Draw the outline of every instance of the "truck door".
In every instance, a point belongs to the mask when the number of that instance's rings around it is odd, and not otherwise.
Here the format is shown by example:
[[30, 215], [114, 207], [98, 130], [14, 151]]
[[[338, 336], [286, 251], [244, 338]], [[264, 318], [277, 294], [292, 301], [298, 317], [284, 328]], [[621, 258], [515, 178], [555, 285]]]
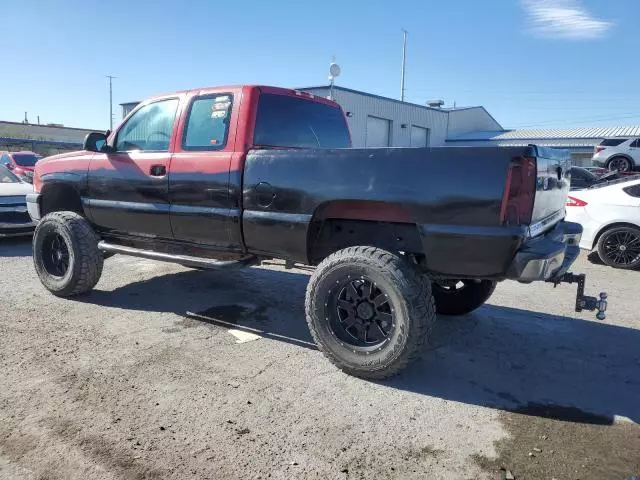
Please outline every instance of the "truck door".
[[234, 153], [235, 128], [237, 120], [240, 91], [216, 93], [195, 93], [190, 98], [181, 119], [181, 133], [176, 140], [176, 146], [169, 174], [170, 219], [175, 240], [208, 245], [225, 250], [237, 250], [241, 248], [239, 217], [240, 213], [240, 191], [229, 192], [231, 164], [239, 164], [239, 153]]
[[95, 154], [91, 161], [88, 177], [89, 205], [91, 217], [94, 223], [104, 230], [168, 238], [172, 237], [169, 219], [168, 174], [175, 120], [179, 102], [177, 96], [154, 101], [139, 108], [119, 129], [116, 133], [111, 146], [113, 151], [107, 153], [101, 152]]

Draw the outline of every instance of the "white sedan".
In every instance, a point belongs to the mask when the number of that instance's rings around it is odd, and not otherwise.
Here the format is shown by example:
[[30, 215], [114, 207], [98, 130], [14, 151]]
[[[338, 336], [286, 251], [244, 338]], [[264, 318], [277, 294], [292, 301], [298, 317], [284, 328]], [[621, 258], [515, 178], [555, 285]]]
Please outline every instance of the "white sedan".
[[583, 190], [571, 191], [567, 201], [567, 220], [581, 224], [584, 229], [580, 244], [581, 248], [591, 250], [596, 249], [600, 258], [605, 264], [618, 268], [632, 269], [640, 266], [640, 176], [612, 181], [602, 185], [598, 185]]
[[35, 225], [27, 212], [26, 199], [26, 195], [33, 192], [33, 187], [31, 184], [24, 182], [5, 167], [0, 164], [0, 237], [9, 237], [27, 235], [32, 235]]

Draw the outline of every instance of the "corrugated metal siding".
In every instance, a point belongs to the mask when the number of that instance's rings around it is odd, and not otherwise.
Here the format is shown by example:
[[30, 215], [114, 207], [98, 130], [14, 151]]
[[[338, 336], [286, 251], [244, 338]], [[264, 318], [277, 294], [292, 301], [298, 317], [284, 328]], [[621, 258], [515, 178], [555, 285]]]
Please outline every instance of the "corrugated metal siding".
[[[411, 147], [411, 125], [417, 126], [429, 129], [430, 146], [441, 146], [445, 144], [448, 112], [424, 108], [419, 106], [356, 93], [335, 88], [333, 94], [335, 99], [342, 107], [345, 112], [351, 112], [352, 116], [347, 119], [351, 134], [353, 147], [364, 147], [366, 143], [366, 136], [367, 116], [374, 116], [392, 121], [391, 132], [391, 146], [396, 147]], [[329, 88], [311, 88], [304, 90], [315, 95], [325, 97], [329, 95]], [[407, 128], [401, 128], [404, 123]]]
[[467, 133], [461, 133], [457, 135], [448, 134], [451, 141], [485, 140], [508, 140], [512, 139], [519, 140], [557, 139], [570, 140], [578, 139], [587, 140], [600, 140], [611, 137], [633, 137], [640, 136], [640, 126], [626, 126], [622, 127], [594, 127], [562, 129], [525, 129], [502, 131], [491, 130], [489, 131], [474, 131]]

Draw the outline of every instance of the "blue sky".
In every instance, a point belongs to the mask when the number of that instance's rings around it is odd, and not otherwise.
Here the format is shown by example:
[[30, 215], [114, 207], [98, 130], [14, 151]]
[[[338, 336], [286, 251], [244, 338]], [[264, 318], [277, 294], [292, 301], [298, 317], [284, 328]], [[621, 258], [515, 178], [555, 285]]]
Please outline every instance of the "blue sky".
[[97, 1], [77, 0], [1, 0], [3, 73], [0, 77], [0, 120], [22, 121], [26, 110], [30, 121], [53, 122], [71, 126], [103, 129], [109, 126], [107, 74], [114, 75], [114, 98], [116, 122], [120, 120], [119, 103], [179, 89], [216, 85], [254, 83], [293, 87], [327, 84], [327, 66], [334, 54], [343, 71], [336, 84], [395, 98], [399, 96], [402, 27], [409, 31], [406, 84], [407, 100], [420, 104], [431, 98], [443, 98], [449, 106], [484, 105], [504, 127], [557, 127], [640, 124], [640, 76], [638, 21], [640, 9], [639, 0], [378, 0], [328, 0], [320, 2], [240, 0], [222, 2], [213, 0]]

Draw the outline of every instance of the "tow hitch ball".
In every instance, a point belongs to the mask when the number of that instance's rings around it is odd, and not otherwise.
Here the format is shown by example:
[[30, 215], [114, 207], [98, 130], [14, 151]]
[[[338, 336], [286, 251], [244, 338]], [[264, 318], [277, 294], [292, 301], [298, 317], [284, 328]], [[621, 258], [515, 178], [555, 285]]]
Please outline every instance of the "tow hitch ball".
[[599, 298], [584, 295], [584, 291], [586, 278], [585, 274], [576, 275], [571, 273], [565, 273], [565, 274], [557, 278], [548, 281], [554, 284], [554, 288], [561, 283], [577, 283], [578, 285], [576, 298], [575, 311], [580, 312], [584, 310], [593, 311], [597, 311], [596, 318], [599, 320], [605, 320], [607, 307], [607, 293], [603, 292], [599, 293]]

